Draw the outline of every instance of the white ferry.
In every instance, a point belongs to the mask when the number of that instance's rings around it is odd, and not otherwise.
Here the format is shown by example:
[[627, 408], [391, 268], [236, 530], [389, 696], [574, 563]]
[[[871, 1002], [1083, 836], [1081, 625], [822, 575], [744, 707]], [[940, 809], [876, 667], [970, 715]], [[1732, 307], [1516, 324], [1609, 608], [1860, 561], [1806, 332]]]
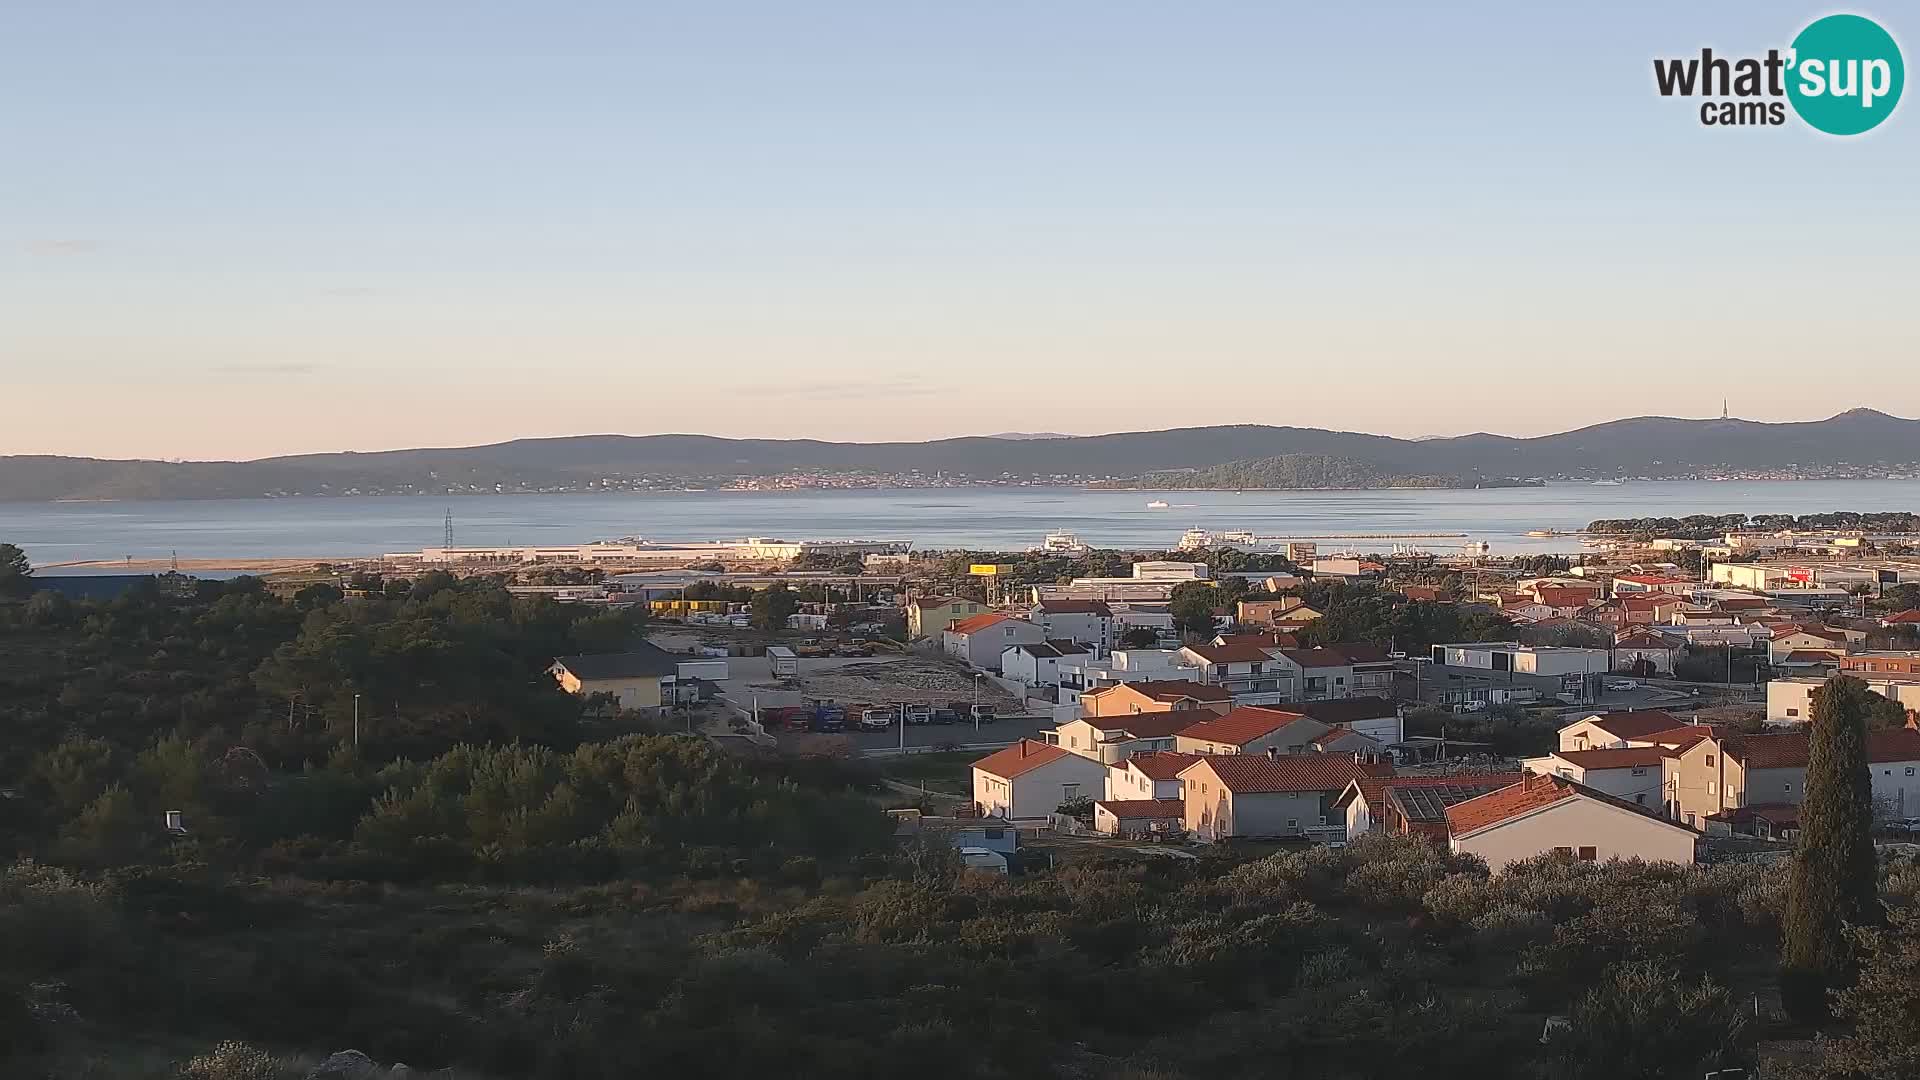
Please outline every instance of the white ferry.
[[1080, 555], [1090, 550], [1089, 546], [1080, 540], [1075, 534], [1065, 531], [1057, 531], [1046, 534], [1042, 543], [1029, 549], [1031, 552], [1049, 554]]
[[1166, 509], [1170, 506], [1166, 501], [1157, 499], [1146, 502], [1146, 508], [1151, 509]]

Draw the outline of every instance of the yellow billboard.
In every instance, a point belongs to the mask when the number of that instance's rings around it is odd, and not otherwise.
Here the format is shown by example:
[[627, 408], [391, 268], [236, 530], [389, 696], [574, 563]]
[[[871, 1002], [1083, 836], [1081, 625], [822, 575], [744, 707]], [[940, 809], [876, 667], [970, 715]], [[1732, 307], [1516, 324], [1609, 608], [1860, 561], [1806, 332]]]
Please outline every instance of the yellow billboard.
[[1008, 574], [1013, 570], [1011, 564], [971, 564], [969, 572], [972, 576], [993, 577]]

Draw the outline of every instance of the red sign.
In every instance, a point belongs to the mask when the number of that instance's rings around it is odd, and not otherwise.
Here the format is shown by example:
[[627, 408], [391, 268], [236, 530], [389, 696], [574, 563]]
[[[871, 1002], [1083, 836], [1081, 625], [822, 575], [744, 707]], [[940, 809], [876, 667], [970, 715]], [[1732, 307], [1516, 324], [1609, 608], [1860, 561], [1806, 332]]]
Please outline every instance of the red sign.
[[1805, 583], [1811, 582], [1813, 575], [1812, 569], [1796, 567], [1787, 569], [1787, 576], [1789, 580]]

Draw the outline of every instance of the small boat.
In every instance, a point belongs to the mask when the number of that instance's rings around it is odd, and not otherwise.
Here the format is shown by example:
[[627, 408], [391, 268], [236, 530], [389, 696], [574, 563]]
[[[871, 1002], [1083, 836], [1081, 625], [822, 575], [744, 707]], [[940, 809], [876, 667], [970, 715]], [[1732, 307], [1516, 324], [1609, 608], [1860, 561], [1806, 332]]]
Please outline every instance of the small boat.
[[1166, 501], [1156, 499], [1146, 503], [1147, 509], [1166, 509], [1170, 506]]
[[1620, 486], [1620, 481], [1616, 480], [1598, 480], [1593, 482], [1593, 486]]

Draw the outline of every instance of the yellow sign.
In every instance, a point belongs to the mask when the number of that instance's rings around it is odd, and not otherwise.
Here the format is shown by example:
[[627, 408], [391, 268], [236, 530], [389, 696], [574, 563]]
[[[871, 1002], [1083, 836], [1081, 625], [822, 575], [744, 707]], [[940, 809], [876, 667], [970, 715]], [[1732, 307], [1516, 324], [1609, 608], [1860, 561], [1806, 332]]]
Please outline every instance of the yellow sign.
[[1011, 564], [971, 564], [970, 569], [970, 575], [988, 577], [997, 576], [1009, 573], [1012, 569]]

